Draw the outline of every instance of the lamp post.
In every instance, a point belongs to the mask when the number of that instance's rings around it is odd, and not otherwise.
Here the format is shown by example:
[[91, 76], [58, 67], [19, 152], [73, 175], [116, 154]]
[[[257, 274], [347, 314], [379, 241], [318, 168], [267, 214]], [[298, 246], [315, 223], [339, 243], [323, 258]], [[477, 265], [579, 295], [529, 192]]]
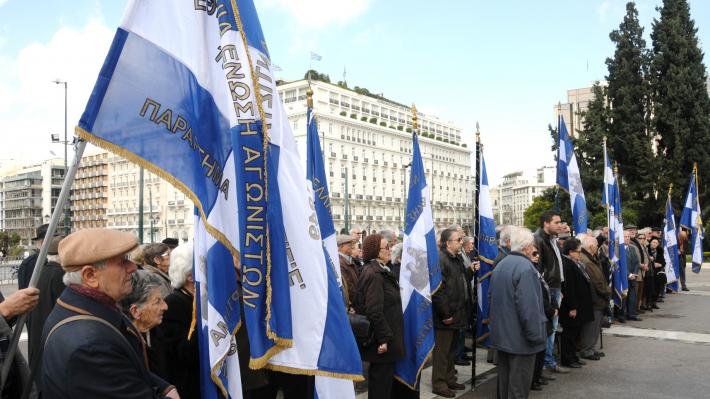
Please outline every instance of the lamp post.
[[[57, 79], [53, 81], [53, 83], [64, 86], [64, 141], [62, 142], [64, 145], [64, 165], [65, 179], [68, 169], [68, 150], [67, 148], [68, 144], [67, 121], [67, 104], [68, 82]], [[64, 212], [65, 218], [64, 225], [65, 235], [68, 235], [70, 232], [70, 226], [69, 209], [68, 202], [64, 204]], [[55, 142], [60, 142], [57, 136], [57, 141]], [[52, 137], [54, 143], [54, 134]]]

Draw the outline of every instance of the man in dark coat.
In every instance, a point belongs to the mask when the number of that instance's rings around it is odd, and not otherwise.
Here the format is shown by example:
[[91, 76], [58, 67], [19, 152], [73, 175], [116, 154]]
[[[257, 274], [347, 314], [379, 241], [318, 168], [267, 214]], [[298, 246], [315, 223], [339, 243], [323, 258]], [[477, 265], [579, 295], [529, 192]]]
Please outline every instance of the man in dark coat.
[[119, 309], [117, 303], [132, 290], [131, 275], [138, 268], [125, 256], [138, 245], [136, 237], [128, 233], [105, 229], [84, 229], [69, 235], [59, 244], [59, 255], [66, 274], [64, 278], [68, 286], [57, 301], [44, 326], [43, 339], [45, 344], [40, 377], [43, 396], [48, 399], [59, 398], [141, 398], [179, 398], [176, 388], [149, 371], [143, 342], [138, 331]]
[[565, 279], [562, 290], [562, 300], [560, 308], [560, 323], [563, 327], [561, 342], [561, 362], [563, 366], [570, 368], [579, 368], [583, 365], [576, 353], [576, 342], [584, 325], [594, 320], [592, 293], [592, 289], [589, 277], [580, 261], [581, 251], [581, 242], [575, 238], [567, 238], [563, 247], [563, 263]]
[[596, 254], [598, 253], [598, 241], [594, 238], [585, 234], [578, 236], [582, 244], [582, 251], [580, 259], [590, 280], [592, 291], [594, 320], [584, 326], [581, 332], [581, 338], [580, 353], [583, 359], [599, 360], [603, 353], [596, 350], [603, 319], [611, 297], [611, 293], [609, 285], [605, 277], [599, 260]]
[[34, 367], [35, 363], [40, 361], [42, 341], [42, 333], [45, 321], [55, 305], [57, 300], [65, 288], [63, 281], [64, 272], [59, 263], [58, 246], [63, 236], [52, 237], [48, 250], [47, 263], [41, 268], [42, 272], [39, 278], [36, 286], [39, 290], [39, 302], [36, 308], [28, 314], [27, 324], [28, 330], [28, 352], [30, 365]]
[[[6, 298], [0, 293], [0, 368], [6, 360], [9, 343], [13, 333], [12, 325], [15, 325], [17, 316], [21, 315], [31, 310], [37, 305], [39, 298], [39, 291], [35, 288], [24, 288], [13, 293]], [[31, 383], [29, 375], [29, 369], [25, 360], [19, 350], [15, 354], [7, 381], [0, 396], [2, 398], [20, 398], [24, 388]]]
[[[544, 211], [540, 218], [540, 227], [534, 234], [536, 248], [538, 249], [539, 255], [538, 269], [547, 283], [549, 288], [552, 301], [559, 307], [561, 299], [561, 288], [564, 278], [561, 255], [557, 240], [557, 236], [562, 230], [562, 226], [560, 216], [557, 212], [551, 211]], [[556, 332], [559, 319], [559, 315], [554, 317], [552, 322], [553, 332], [548, 336], [544, 363], [545, 368], [552, 372], [564, 373], [569, 371], [559, 367], [553, 353], [554, 352]]]
[[44, 224], [36, 228], [35, 236], [32, 240], [37, 249], [33, 251], [33, 253], [23, 260], [18, 268], [17, 277], [18, 275], [18, 288], [23, 289], [28, 287], [39, 253], [39, 249], [43, 244], [48, 227], [48, 224]]
[[458, 390], [465, 389], [464, 385], [457, 382], [454, 365], [457, 351], [457, 339], [459, 330], [465, 329], [467, 325], [466, 296], [466, 278], [463, 260], [459, 253], [463, 243], [462, 233], [455, 228], [448, 228], [442, 231], [440, 239], [439, 261], [442, 277], [440, 288], [435, 292], [432, 298], [435, 335], [435, 344], [433, 354], [432, 385], [434, 394], [445, 397], [456, 397], [452, 389]]
[[349, 310], [353, 308], [353, 303], [355, 303], [358, 283], [358, 271], [356, 266], [353, 262], [351, 254], [355, 240], [351, 235], [340, 234], [335, 238], [338, 246], [339, 260], [343, 290], [345, 296], [346, 308]]
[[511, 246], [512, 252], [497, 265], [492, 274], [489, 290], [491, 296], [490, 305], [490, 330], [491, 344], [498, 352], [498, 398], [527, 398], [533, 378], [536, 354], [545, 349], [547, 335], [546, 330], [546, 323], [539, 275], [531, 260], [536, 249], [532, 233], [527, 229], [514, 227], [511, 237]]
[[637, 284], [641, 277], [641, 256], [635, 245], [631, 241], [632, 233], [633, 229], [629, 228], [624, 230], [625, 249], [626, 253], [628, 278], [628, 286], [627, 297], [625, 301], [626, 320], [641, 321], [641, 319], [637, 315], [637, 303], [638, 299], [637, 290]]

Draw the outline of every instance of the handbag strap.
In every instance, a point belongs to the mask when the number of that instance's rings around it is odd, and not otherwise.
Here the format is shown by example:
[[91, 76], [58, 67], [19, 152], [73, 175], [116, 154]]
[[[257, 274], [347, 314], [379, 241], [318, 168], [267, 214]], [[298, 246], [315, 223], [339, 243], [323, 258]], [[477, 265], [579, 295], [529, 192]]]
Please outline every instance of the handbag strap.
[[69, 323], [81, 320], [90, 320], [98, 322], [103, 324], [108, 327], [118, 335], [121, 337], [124, 342], [130, 346], [130, 344], [125, 336], [113, 325], [107, 321], [98, 317], [91, 315], [77, 315], [66, 318], [59, 322], [51, 329], [46, 338], [44, 343], [45, 347], [47, 343], [52, 334], [59, 328]]

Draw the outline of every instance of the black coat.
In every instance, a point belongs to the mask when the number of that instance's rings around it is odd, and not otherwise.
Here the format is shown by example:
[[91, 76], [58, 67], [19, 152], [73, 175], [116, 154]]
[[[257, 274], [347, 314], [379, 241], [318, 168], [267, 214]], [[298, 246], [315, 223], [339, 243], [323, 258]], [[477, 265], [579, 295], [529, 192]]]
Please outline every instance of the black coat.
[[539, 270], [543, 275], [550, 288], [561, 288], [561, 276], [559, 270], [559, 260], [555, 250], [552, 245], [551, 238], [541, 227], [534, 233], [534, 240], [539, 253]]
[[178, 392], [182, 398], [199, 398], [200, 393], [199, 368], [199, 357], [197, 332], [193, 333], [191, 339], [187, 339], [192, 318], [193, 297], [188, 291], [175, 289], [172, 293], [165, 298], [168, 307], [164, 314], [162, 323], [154, 329], [160, 332], [161, 343], [159, 347], [162, 352], [162, 357], [165, 361], [165, 378], [177, 387]]
[[69, 287], [63, 292], [44, 325], [43, 340], [55, 325], [66, 318], [82, 314], [89, 314], [107, 321], [124, 336], [119, 336], [113, 329], [97, 321], [81, 320], [66, 324], [57, 329], [46, 342], [40, 376], [43, 398], [48, 399], [90, 398], [115, 399], [133, 399], [163, 398], [170, 385], [156, 375], [148, 371], [147, 362], [138, 333], [129, 320], [118, 310], [79, 293]]
[[38, 251], [34, 251], [33, 253], [23, 260], [18, 268], [17, 277], [18, 275], [18, 288], [23, 289], [28, 287], [39, 253]]
[[27, 321], [28, 333], [28, 351], [30, 364], [34, 364], [37, 360], [40, 352], [36, 350], [42, 345], [42, 334], [45, 321], [54, 307], [57, 300], [66, 287], [63, 282], [64, 271], [58, 263], [50, 261], [45, 264], [42, 268], [42, 272], [37, 283], [37, 288], [39, 291], [39, 300], [37, 306], [28, 315]]
[[[432, 297], [434, 325], [436, 329], [463, 329], [468, 327], [467, 319], [466, 301], [466, 275], [464, 271], [463, 260], [459, 255], [453, 255], [448, 252], [439, 250], [439, 262], [442, 278], [441, 284], [439, 288]], [[441, 321], [453, 317], [453, 322], [447, 326]]]
[[[372, 260], [364, 266], [358, 282], [357, 304], [356, 308], [357, 312], [366, 316], [370, 322], [374, 333], [375, 342], [364, 348], [362, 355], [363, 360], [378, 363], [393, 363], [404, 356], [403, 327], [403, 316], [401, 296], [398, 282], [392, 273], [381, 267], [376, 260]], [[387, 343], [388, 351], [382, 354], [377, 354], [377, 347], [383, 343]]]
[[[580, 327], [584, 324], [594, 320], [593, 308], [592, 289], [588, 275], [583, 270], [581, 266], [567, 256], [563, 256], [564, 283], [562, 287], [562, 300], [559, 313], [559, 320], [563, 327]], [[571, 310], [576, 310], [577, 314], [575, 318], [568, 317]]]

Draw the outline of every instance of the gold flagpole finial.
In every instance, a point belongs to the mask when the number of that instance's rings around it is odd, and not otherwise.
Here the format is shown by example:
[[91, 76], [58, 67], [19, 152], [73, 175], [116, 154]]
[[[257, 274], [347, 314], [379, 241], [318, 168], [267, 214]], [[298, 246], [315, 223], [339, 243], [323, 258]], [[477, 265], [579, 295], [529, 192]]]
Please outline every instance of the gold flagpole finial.
[[310, 84], [306, 92], [307, 96], [307, 107], [309, 108], [313, 108], [313, 91], [311, 87], [310, 88]]
[[673, 183], [670, 183], [668, 192], [668, 196], [671, 197], [671, 195], [673, 187]]
[[615, 175], [618, 175], [618, 164], [615, 160], [614, 162], [614, 171]]
[[416, 104], [412, 104], [411, 110], [412, 114], [412, 130], [415, 131], [418, 129], [418, 124], [417, 109], [415, 105]]

